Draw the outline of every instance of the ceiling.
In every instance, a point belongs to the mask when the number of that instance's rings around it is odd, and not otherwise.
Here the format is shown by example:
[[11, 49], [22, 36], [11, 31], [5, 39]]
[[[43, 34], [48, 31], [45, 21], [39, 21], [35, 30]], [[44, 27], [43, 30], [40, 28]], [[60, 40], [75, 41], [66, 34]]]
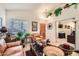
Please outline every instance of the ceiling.
[[26, 10], [35, 9], [41, 5], [39, 4], [27, 3], [0, 3], [0, 8], [7, 9], [8, 10], [12, 10], [17, 9]]
[[20, 10], [35, 10], [40, 8], [43, 7], [43, 8], [46, 7], [46, 8], [51, 7], [53, 8], [59, 5], [60, 4], [50, 3], [0, 3], [0, 9], [13, 10], [19, 9]]

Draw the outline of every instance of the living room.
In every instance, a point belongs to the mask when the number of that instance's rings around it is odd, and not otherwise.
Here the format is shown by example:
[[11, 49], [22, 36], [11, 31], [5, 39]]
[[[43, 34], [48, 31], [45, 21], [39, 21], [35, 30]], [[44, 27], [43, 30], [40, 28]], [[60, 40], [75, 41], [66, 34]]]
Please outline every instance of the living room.
[[[65, 4], [67, 3], [20, 3], [22, 4], [18, 3], [0, 3], [0, 33], [1, 31], [0, 36], [0, 38], [3, 39], [4, 37], [7, 45], [8, 46], [4, 49], [1, 47], [0, 48], [2, 49], [1, 51], [0, 49], [1, 56], [30, 56], [28, 55], [33, 56], [43, 56], [47, 55], [58, 56], [56, 55], [60, 56], [64, 56], [66, 55], [69, 56], [67, 55], [73, 56], [71, 55], [75, 56], [79, 55], [79, 45], [78, 47], [79, 42], [78, 37], [79, 39], [78, 34], [79, 24], [78, 19], [79, 19], [78, 15], [79, 9], [79, 4], [75, 3]], [[75, 31], [75, 35], [74, 39], [75, 44], [73, 44], [73, 42], [65, 40], [67, 39], [67, 35], [70, 32], [71, 34], [74, 30]], [[38, 51], [35, 50], [33, 46], [33, 44], [37, 44], [38, 42], [40, 45], [44, 45], [42, 46], [43, 47], [37, 46], [38, 50], [37, 48]], [[59, 35], [61, 37], [58, 37], [58, 34], [59, 32], [63, 32], [61, 31], [66, 32], [65, 34], [67, 34], [63, 36], [64, 35]], [[61, 45], [63, 45], [67, 48], [71, 47], [71, 50], [68, 50], [68, 48], [65, 52]], [[56, 11], [60, 14], [55, 13], [55, 12], [59, 7], [60, 9], [59, 13], [58, 11]], [[1, 43], [0, 47], [2, 45], [2, 44], [6, 46], [6, 45], [1, 42], [1, 40], [0, 41], [0, 45]], [[75, 22], [73, 26], [72, 23], [72, 22]], [[73, 30], [68, 32], [65, 31], [68, 30], [66, 31], [71, 30]], [[27, 36], [24, 38], [25, 34]], [[29, 40], [32, 39], [32, 42]], [[21, 38], [21, 34], [23, 35]], [[26, 40], [23, 40], [21, 39], [25, 39]], [[18, 36], [19, 34], [20, 36], [20, 37]], [[59, 24], [56, 23], [58, 22]], [[69, 24], [67, 23], [70, 22]], [[67, 26], [64, 25], [69, 25]], [[59, 27], [56, 26], [61, 26]], [[70, 28], [69, 26], [70, 24]], [[39, 50], [40, 48], [40, 52]], [[3, 49], [4, 51], [2, 51]], [[64, 28], [65, 27], [67, 28]], [[68, 29], [69, 28], [71, 29]], [[62, 29], [64, 30], [61, 30]], [[9, 40], [10, 39], [12, 40]], [[18, 47], [15, 47], [16, 46]], [[68, 53], [65, 53], [66, 52]]]

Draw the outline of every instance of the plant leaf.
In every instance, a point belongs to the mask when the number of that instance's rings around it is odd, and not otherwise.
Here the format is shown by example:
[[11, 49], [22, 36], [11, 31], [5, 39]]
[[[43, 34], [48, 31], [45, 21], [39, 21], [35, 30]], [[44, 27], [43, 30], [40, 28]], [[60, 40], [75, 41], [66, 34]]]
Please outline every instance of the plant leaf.
[[57, 16], [61, 15], [62, 8], [57, 8], [54, 12], [55, 16]]

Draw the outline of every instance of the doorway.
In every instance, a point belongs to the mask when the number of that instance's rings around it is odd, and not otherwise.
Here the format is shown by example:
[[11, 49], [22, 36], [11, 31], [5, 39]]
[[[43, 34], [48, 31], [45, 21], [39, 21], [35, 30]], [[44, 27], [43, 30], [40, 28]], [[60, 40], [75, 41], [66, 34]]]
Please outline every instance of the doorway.
[[46, 25], [44, 23], [40, 23], [40, 35], [43, 36], [44, 40], [46, 37]]
[[56, 21], [56, 38], [59, 43], [64, 44], [62, 43], [67, 43], [73, 46], [74, 48], [75, 46], [76, 36], [75, 31], [76, 33], [76, 25], [75, 20], [71, 18], [71, 19], [62, 20]]

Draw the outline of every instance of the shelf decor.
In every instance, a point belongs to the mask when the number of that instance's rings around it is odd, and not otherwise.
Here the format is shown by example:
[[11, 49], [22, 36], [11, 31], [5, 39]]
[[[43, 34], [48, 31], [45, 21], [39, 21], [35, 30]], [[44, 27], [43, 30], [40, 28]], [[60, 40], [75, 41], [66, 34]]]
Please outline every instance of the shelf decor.
[[49, 23], [48, 25], [48, 29], [51, 30], [53, 27], [52, 23]]

